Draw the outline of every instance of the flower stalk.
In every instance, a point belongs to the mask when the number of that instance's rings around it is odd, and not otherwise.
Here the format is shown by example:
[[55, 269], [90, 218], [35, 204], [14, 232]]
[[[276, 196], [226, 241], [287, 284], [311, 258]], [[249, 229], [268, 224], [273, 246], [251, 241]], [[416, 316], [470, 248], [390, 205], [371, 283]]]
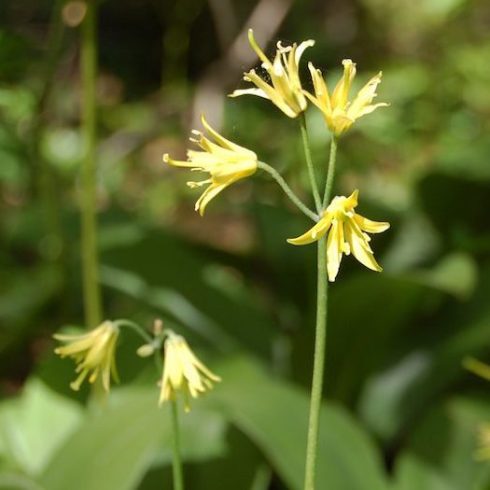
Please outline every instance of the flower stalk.
[[319, 217], [304, 204], [292, 190], [281, 175], [272, 167], [265, 163], [259, 161], [257, 167], [267, 172], [278, 184], [283, 190], [289, 199], [308, 217], [314, 221], [318, 221]]
[[85, 18], [82, 24], [81, 68], [83, 97], [82, 112], [82, 128], [86, 149], [81, 170], [82, 193], [81, 191], [81, 232], [83, 295], [86, 324], [90, 328], [100, 324], [102, 316], [101, 298], [98, 274], [96, 205], [96, 79], [97, 51], [96, 20], [97, 14], [95, 1], [88, 1]]
[[[325, 250], [327, 237], [323, 236], [317, 242], [317, 300], [314, 357], [308, 429], [305, 468], [304, 490], [314, 490], [315, 486], [317, 452], [319, 428], [319, 422], [322, 398], [327, 334], [328, 300], [327, 257]], [[330, 151], [324, 201], [328, 201], [332, 190], [335, 172], [336, 144], [333, 151]], [[335, 140], [332, 136], [332, 145]]]
[[301, 113], [299, 120], [305, 156], [305, 158], [307, 165], [310, 183], [315, 204], [316, 208], [318, 214], [321, 214], [322, 206], [322, 202], [320, 197], [316, 174], [313, 164], [312, 159], [307, 128], [305, 113]]
[[181, 454], [180, 439], [180, 431], [177, 401], [175, 399], [170, 402], [172, 429], [172, 454], [173, 486], [173, 490], [184, 490], [184, 485]]
[[324, 191], [323, 204], [323, 209], [326, 209], [330, 201], [333, 187], [333, 181], [335, 173], [336, 158], [337, 150], [337, 138], [332, 133], [331, 137], [330, 148], [330, 152], [327, 177]]

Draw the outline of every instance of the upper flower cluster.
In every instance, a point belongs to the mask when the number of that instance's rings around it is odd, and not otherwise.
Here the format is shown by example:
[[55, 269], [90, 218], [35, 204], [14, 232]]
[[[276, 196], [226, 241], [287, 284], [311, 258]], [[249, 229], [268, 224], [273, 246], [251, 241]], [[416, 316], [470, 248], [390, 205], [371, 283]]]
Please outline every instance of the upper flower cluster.
[[331, 95], [320, 70], [316, 69], [310, 61], [308, 65], [312, 80], [314, 91], [313, 95], [302, 88], [299, 73], [299, 63], [305, 49], [314, 45], [314, 41], [311, 40], [285, 47], [279, 41], [276, 52], [272, 63], [265, 55], [255, 40], [252, 29], [249, 29], [249, 41], [252, 47], [262, 62], [262, 66], [270, 79], [270, 84], [253, 70], [244, 73], [244, 80], [253, 83], [257, 88], [241, 90], [236, 90], [229, 96], [234, 97], [246, 94], [256, 95], [268, 99], [289, 117], [294, 118], [307, 109], [307, 98], [311, 100], [321, 111], [328, 127], [333, 134], [339, 136], [348, 130], [357, 119], [372, 112], [377, 108], [389, 105], [385, 103], [372, 104], [373, 99], [377, 96], [376, 89], [381, 80], [381, 71], [375, 76], [361, 89], [353, 100], [349, 102], [349, 92], [356, 73], [356, 65], [349, 59], [343, 60], [344, 72], [342, 77], [336, 85]]

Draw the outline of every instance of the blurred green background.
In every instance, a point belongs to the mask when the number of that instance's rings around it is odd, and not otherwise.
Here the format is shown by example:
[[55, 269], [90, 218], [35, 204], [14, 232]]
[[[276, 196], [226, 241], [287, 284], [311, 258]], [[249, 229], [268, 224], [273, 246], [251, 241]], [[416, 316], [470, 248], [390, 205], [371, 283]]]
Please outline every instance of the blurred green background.
[[[267, 101], [252, 97], [229, 99], [225, 96], [242, 83], [241, 74], [257, 63], [245, 37], [249, 26], [270, 55], [278, 39], [288, 42], [316, 39], [316, 47], [306, 50], [302, 67], [306, 88], [311, 88], [305, 62], [310, 60], [334, 81], [339, 75], [343, 57], [357, 62], [359, 84], [383, 69], [378, 100], [392, 104], [361, 120], [340, 142], [336, 194], [360, 190], [360, 213], [374, 219], [391, 221], [391, 230], [374, 239], [374, 249], [385, 272], [375, 275], [347, 257], [331, 292], [325, 395], [319, 457], [319, 490], [490, 490], [489, 464], [474, 459], [479, 424], [490, 418], [488, 385], [460, 367], [465, 355], [490, 358], [490, 221], [487, 216], [490, 199], [490, 3], [486, 0], [118, 0], [103, 0], [99, 8], [98, 143], [98, 190], [100, 269], [106, 318], [130, 318], [149, 328], [156, 317], [183, 334], [223, 382], [183, 417], [185, 470], [188, 490], [281, 490], [301, 488], [313, 346], [315, 295], [315, 247], [291, 247], [285, 241], [310, 227], [269, 179], [261, 173], [228, 189], [211, 203], [204, 219], [192, 210], [198, 194], [184, 185], [190, 174], [163, 166], [163, 152], [183, 158], [190, 128], [198, 128], [201, 111], [227, 137], [252, 149], [284, 175], [305, 200], [307, 179], [296, 121], [288, 119]], [[72, 361], [54, 358], [52, 334], [64, 325], [83, 325], [79, 248], [80, 165], [84, 150], [80, 130], [79, 23], [83, 15], [83, 2], [44, 0], [0, 1], [0, 489], [103, 490], [171, 488], [169, 429], [167, 408], [157, 410], [157, 372], [134, 354], [140, 340], [125, 334], [116, 354], [123, 381], [111, 394], [104, 407], [88, 402], [89, 389], [77, 395], [67, 387], [74, 376]], [[316, 165], [325, 168], [329, 136], [320, 114], [312, 108], [307, 114]]]

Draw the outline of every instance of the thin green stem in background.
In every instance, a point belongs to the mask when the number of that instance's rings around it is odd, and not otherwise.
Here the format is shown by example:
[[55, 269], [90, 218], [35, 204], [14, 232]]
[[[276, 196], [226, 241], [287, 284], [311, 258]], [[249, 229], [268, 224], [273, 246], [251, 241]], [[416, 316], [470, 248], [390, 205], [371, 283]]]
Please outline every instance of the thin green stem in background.
[[171, 405], [172, 419], [172, 439], [173, 461], [173, 490], [184, 490], [183, 476], [180, 443], [180, 433], [178, 412], [178, 408], [176, 400], [172, 400], [170, 404]]
[[87, 327], [91, 328], [101, 323], [102, 313], [100, 291], [98, 275], [96, 203], [96, 101], [97, 40], [96, 35], [96, 0], [91, 0], [86, 3], [87, 7], [85, 19], [82, 24], [81, 66], [83, 99], [82, 116], [83, 132], [86, 149], [81, 171], [81, 206], [82, 222], [81, 233], [83, 292], [85, 314]]
[[299, 119], [301, 132], [305, 156], [305, 158], [307, 165], [312, 192], [317, 212], [320, 215], [322, 208], [322, 202], [320, 197], [318, 185], [316, 175], [313, 164], [312, 160], [308, 134], [307, 130], [306, 119], [304, 112], [300, 114]]
[[[328, 296], [327, 260], [326, 247], [326, 236], [317, 241], [317, 302], [314, 359], [310, 405], [305, 470], [304, 490], [315, 490], [316, 466], [320, 414], [322, 398], [327, 334]], [[334, 137], [332, 137], [330, 156], [327, 175], [324, 202], [328, 203], [332, 190], [335, 170], [336, 144]]]
[[318, 216], [305, 205], [297, 196], [291, 189], [283, 178], [274, 168], [263, 162], [258, 162], [258, 168], [259, 168], [269, 173], [280, 186], [288, 197], [303, 213], [314, 221], [318, 221]]

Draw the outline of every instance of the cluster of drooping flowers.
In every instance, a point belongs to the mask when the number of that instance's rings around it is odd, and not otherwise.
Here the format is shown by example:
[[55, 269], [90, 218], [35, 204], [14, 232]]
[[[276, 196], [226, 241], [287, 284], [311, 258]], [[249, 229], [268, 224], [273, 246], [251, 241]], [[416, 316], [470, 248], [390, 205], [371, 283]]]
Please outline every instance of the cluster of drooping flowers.
[[[344, 73], [331, 93], [320, 71], [308, 63], [314, 89], [312, 94], [303, 89], [299, 74], [300, 59], [307, 48], [315, 45], [312, 40], [284, 47], [279, 41], [273, 61], [268, 59], [249, 30], [249, 42], [261, 61], [261, 65], [268, 75], [268, 82], [252, 70], [244, 74], [244, 80], [254, 84], [254, 88], [233, 91], [231, 97], [252, 94], [269, 100], [291, 119], [303, 114], [310, 101], [319, 109], [333, 138], [338, 138], [351, 128], [357, 119], [387, 104], [383, 103], [372, 103], [376, 95], [376, 89], [381, 80], [381, 71], [369, 81], [350, 102], [349, 95], [351, 85], [356, 73], [356, 65], [350, 60], [343, 60]], [[368, 233], [381, 233], [390, 227], [388, 223], [369, 220], [354, 211], [358, 204], [358, 190], [347, 196], [336, 196], [316, 214], [310, 211], [306, 214], [317, 222], [301, 236], [287, 240], [294, 245], [306, 245], [326, 237], [327, 274], [330, 281], [336, 280], [343, 255], [351, 254], [366, 267], [375, 271], [383, 270], [374, 258]], [[203, 215], [210, 201], [228, 186], [244, 178], [252, 176], [258, 169], [267, 167], [254, 152], [228, 140], [212, 128], [203, 116], [201, 121], [207, 134], [193, 129], [191, 141], [199, 146], [201, 150], [188, 150], [186, 161], [175, 160], [165, 153], [162, 160], [171, 165], [209, 173], [208, 178], [200, 181], [191, 181], [187, 184], [192, 188], [207, 186], [195, 204], [196, 211]], [[140, 356], [156, 355], [159, 360], [163, 360], [159, 403], [174, 399], [179, 392], [183, 395], [185, 411], [190, 409], [190, 400], [209, 390], [220, 378], [210, 371], [194, 354], [183, 337], [170, 330], [154, 327], [154, 336], [137, 350]], [[76, 335], [56, 334], [55, 338], [65, 344], [54, 351], [62, 357], [72, 357], [76, 363], [77, 378], [70, 385], [77, 391], [86, 378], [92, 384], [100, 377], [103, 390], [109, 392], [111, 379], [117, 380], [115, 353], [121, 326], [140, 327], [126, 320], [104, 321], [100, 326], [84, 334]]]
[[[253, 84], [255, 88], [234, 91], [230, 97], [252, 94], [269, 100], [290, 118], [295, 118], [306, 111], [309, 99], [321, 112], [333, 138], [337, 138], [349, 130], [356, 120], [380, 107], [389, 105], [385, 103], [373, 103], [377, 87], [381, 80], [381, 72], [370, 79], [350, 102], [349, 97], [350, 88], [356, 73], [356, 65], [350, 59], [343, 60], [343, 75], [331, 93], [319, 69], [308, 63], [315, 93], [310, 93], [302, 87], [299, 74], [300, 59], [306, 48], [315, 45], [311, 40], [285, 47], [279, 41], [273, 61], [269, 60], [258, 45], [253, 35], [253, 31], [249, 29], [249, 41], [262, 63], [262, 68], [268, 73], [268, 82], [252, 70], [244, 74], [244, 80]], [[329, 281], [335, 281], [343, 254], [352, 254], [357, 260], [370, 269], [376, 271], [382, 270], [376, 261], [369, 243], [370, 239], [368, 233], [380, 233], [389, 228], [389, 223], [372, 221], [354, 212], [358, 202], [358, 190], [350, 196], [337, 196], [318, 214], [315, 225], [303, 235], [287, 242], [296, 245], [309, 244], [327, 235], [327, 245], [326, 249]], [[192, 188], [208, 185], [196, 203], [195, 208], [202, 216], [210, 201], [229, 185], [255, 173], [260, 163], [255, 153], [226, 139], [214, 130], [202, 116], [202, 124], [209, 134], [209, 138], [195, 129], [191, 141], [199, 145], [202, 151], [188, 150], [187, 161], [178, 161], [165, 154], [162, 160], [171, 165], [209, 173], [209, 178], [198, 182], [191, 181], [187, 183]]]
[[[158, 360], [163, 360], [162, 374], [160, 383], [160, 391], [159, 404], [175, 399], [177, 394], [182, 393], [185, 411], [190, 411], [190, 399], [195, 398], [212, 388], [214, 382], [219, 382], [220, 378], [213, 373], [198, 359], [182, 336], [178, 335], [169, 329], [161, 329], [161, 321], [156, 321], [153, 330], [154, 338], [148, 337], [146, 343], [139, 348], [137, 352], [139, 356], [144, 357], [156, 355]], [[63, 357], [72, 357], [77, 365], [76, 370], [78, 377], [70, 386], [77, 392], [87, 376], [90, 383], [94, 383], [100, 376], [104, 391], [109, 392], [111, 378], [118, 382], [115, 358], [116, 346], [121, 328], [125, 326], [140, 328], [135, 324], [126, 320], [104, 321], [100, 326], [84, 334], [56, 334], [54, 338], [66, 344], [56, 348], [54, 352]], [[163, 359], [161, 357], [163, 349]]]

